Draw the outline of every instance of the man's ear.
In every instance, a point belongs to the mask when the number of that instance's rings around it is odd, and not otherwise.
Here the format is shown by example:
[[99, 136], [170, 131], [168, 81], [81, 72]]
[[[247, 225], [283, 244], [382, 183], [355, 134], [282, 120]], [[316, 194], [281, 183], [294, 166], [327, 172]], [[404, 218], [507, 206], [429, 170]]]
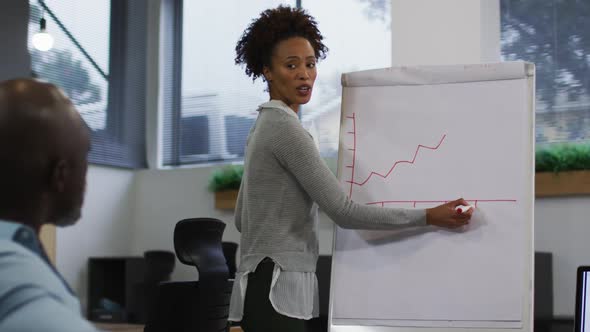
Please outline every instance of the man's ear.
[[51, 171], [50, 182], [50, 188], [54, 191], [61, 193], [65, 191], [66, 184], [69, 173], [69, 166], [66, 160], [60, 159], [54, 165]]
[[264, 77], [267, 82], [272, 82], [272, 73], [269, 67], [267, 66], [263, 66], [263, 68], [262, 72]]

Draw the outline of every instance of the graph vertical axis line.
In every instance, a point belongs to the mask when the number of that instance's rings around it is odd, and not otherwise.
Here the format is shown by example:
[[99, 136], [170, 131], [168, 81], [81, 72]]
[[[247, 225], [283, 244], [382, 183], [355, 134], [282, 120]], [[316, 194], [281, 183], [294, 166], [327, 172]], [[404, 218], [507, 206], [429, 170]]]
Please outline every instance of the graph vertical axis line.
[[354, 177], [356, 158], [356, 120], [355, 113], [352, 113], [352, 116], [347, 116], [347, 118], [352, 120], [353, 127], [353, 131], [347, 133], [353, 135], [353, 148], [348, 150], [352, 150], [352, 165], [348, 166], [351, 170], [350, 188], [349, 193], [349, 199], [352, 199], [352, 193], [354, 181]]

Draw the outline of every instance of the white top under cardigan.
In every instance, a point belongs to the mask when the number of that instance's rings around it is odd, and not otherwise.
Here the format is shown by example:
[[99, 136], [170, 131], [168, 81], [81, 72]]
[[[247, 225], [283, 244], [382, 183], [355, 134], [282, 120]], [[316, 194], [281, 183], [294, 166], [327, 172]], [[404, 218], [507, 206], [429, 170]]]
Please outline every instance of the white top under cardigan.
[[315, 271], [318, 255], [318, 205], [339, 227], [359, 229], [393, 229], [402, 227], [426, 225], [425, 209], [391, 209], [357, 204], [349, 199], [332, 172], [324, 162], [311, 136], [302, 126], [295, 112], [281, 101], [272, 100], [258, 107], [259, 115], [248, 137], [244, 162], [244, 172], [236, 206], [235, 221], [237, 229], [241, 232], [240, 261], [232, 292], [229, 317], [229, 321], [241, 321], [249, 273], [253, 272], [264, 257], [270, 257], [275, 263], [269, 298], [274, 309], [282, 315], [302, 319], [310, 319], [319, 315], [318, 285]]

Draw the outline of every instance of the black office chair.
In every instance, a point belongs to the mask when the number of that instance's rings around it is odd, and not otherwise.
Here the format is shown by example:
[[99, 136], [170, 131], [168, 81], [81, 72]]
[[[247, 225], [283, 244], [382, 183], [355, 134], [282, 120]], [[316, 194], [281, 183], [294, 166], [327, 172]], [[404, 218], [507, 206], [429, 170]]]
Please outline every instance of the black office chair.
[[152, 282], [159, 283], [165, 281], [169, 281], [175, 266], [175, 256], [173, 252], [164, 250], [149, 250], [144, 252], [145, 265], [146, 265], [145, 269], [144, 280], [147, 282]]
[[233, 242], [223, 242], [222, 245], [223, 253], [225, 257], [228, 266], [229, 274], [229, 279], [233, 279], [235, 278], [236, 268], [236, 256], [237, 252], [238, 244]]
[[135, 283], [132, 287], [132, 291], [133, 295], [129, 300], [126, 307], [127, 311], [127, 322], [134, 323], [145, 324], [147, 321], [148, 311], [155, 304], [159, 283], [169, 281], [175, 265], [176, 260], [174, 252], [162, 250], [150, 250], [144, 252], [145, 269], [142, 280]]
[[228, 331], [228, 317], [232, 283], [228, 280], [229, 272], [222, 250], [221, 239], [226, 224], [216, 219], [210, 218], [195, 218], [178, 221], [174, 231], [174, 246], [177, 258], [183, 263], [197, 268], [200, 280], [188, 282], [164, 282], [159, 285], [155, 304], [151, 308], [144, 332], [159, 332], [168, 331], [215, 332]]

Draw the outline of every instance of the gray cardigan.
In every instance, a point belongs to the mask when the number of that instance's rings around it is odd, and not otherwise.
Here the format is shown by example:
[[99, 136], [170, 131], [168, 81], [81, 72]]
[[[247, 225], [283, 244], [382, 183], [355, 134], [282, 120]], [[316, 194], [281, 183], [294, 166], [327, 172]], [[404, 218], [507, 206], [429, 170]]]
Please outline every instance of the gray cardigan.
[[368, 229], [393, 229], [402, 226], [417, 226], [426, 224], [425, 209], [393, 209], [357, 204], [349, 199], [335, 176], [322, 159], [312, 137], [302, 126], [295, 113], [282, 101], [273, 100], [259, 107], [259, 117], [250, 132], [247, 142], [244, 165], [244, 174], [238, 197], [235, 220], [237, 228], [241, 233], [241, 253], [240, 272], [253, 271], [257, 264], [265, 257], [271, 257], [284, 271], [314, 272], [318, 254], [318, 206], [341, 228]]

